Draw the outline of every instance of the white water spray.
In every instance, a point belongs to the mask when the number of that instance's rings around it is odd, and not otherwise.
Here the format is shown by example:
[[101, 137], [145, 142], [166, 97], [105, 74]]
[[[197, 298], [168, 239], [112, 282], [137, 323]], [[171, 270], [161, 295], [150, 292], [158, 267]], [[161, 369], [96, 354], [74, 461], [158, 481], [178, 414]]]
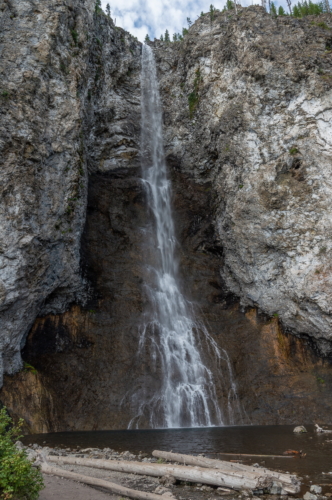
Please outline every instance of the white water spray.
[[[142, 124], [141, 147], [143, 179], [146, 189], [148, 206], [151, 211], [153, 225], [148, 237], [150, 249], [145, 256], [149, 276], [146, 288], [150, 306], [145, 313], [141, 333], [138, 356], [143, 360], [149, 358], [149, 377], [159, 379], [152, 397], [147, 397], [143, 384], [135, 389], [133, 403], [136, 407], [136, 416], [131, 420], [129, 427], [139, 427], [143, 422], [153, 428], [162, 427], [169, 428], [211, 426], [232, 423], [234, 412], [241, 412], [231, 368], [227, 353], [219, 350], [217, 345], [201, 322], [196, 319], [192, 305], [186, 300], [180, 289], [179, 281], [178, 264], [175, 254], [176, 245], [175, 232], [171, 208], [171, 184], [168, 178], [163, 147], [162, 116], [154, 56], [150, 47], [144, 44], [142, 63]], [[226, 415], [222, 412], [218, 404], [217, 391], [223, 384], [223, 373], [227, 379], [229, 389]], [[204, 361], [201, 353], [205, 353], [210, 369]]]

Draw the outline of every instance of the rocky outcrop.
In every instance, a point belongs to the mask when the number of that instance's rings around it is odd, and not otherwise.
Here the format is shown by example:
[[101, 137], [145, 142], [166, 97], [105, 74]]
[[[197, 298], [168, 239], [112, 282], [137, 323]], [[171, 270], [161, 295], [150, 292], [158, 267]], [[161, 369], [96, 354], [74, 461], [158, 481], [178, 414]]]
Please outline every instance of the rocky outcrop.
[[[151, 375], [151, 358], [137, 356], [142, 315], [146, 308], [145, 229], [151, 221], [139, 165], [140, 105], [140, 44], [99, 11], [92, 0], [46, 0], [36, 3], [13, 0], [1, 3], [2, 40], [8, 57], [0, 66], [2, 84], [0, 125], [4, 230], [1, 234], [2, 346], [6, 378], [0, 397], [14, 415], [25, 417], [27, 432], [126, 428], [135, 414], [132, 396], [136, 388], [145, 387], [147, 399], [153, 396], [157, 381]], [[259, 7], [250, 7], [238, 13], [217, 13], [212, 23], [207, 15], [197, 19], [182, 43], [151, 43], [157, 59], [164, 110], [165, 143], [174, 196], [173, 202], [183, 291], [220, 347], [226, 347], [244, 412], [236, 423], [290, 423], [331, 420], [332, 373], [329, 359], [331, 330], [329, 257], [331, 136], [331, 86], [330, 69], [332, 38], [327, 16], [303, 19], [271, 18]], [[231, 391], [226, 382], [217, 392], [219, 404], [226, 409]], [[21, 366], [21, 347], [26, 369], [13, 375]]]
[[332, 28], [330, 15], [300, 19], [285, 17], [273, 18], [256, 5], [239, 11], [238, 15], [231, 11], [216, 14], [212, 23], [209, 15], [201, 16], [190, 29], [183, 42], [168, 44], [157, 41], [153, 45], [157, 57], [165, 112], [166, 149], [171, 163], [183, 172], [192, 175], [197, 183], [212, 182], [214, 201], [214, 224], [223, 252], [223, 264], [220, 271], [228, 289], [240, 297], [242, 306], [256, 306], [269, 315], [278, 316], [286, 329], [298, 335], [311, 337], [322, 356], [330, 356], [332, 352], [332, 292], [331, 247], [332, 217], [331, 199], [332, 133], [332, 66], [331, 62]]
[[112, 21], [97, 9], [93, 0], [48, 0], [40, 2], [26, 2], [19, 0], [4, 0], [0, 7], [2, 61], [0, 65], [1, 87], [0, 143], [1, 147], [1, 231], [0, 254], [1, 270], [0, 293], [1, 328], [0, 385], [3, 372], [14, 373], [22, 366], [20, 350], [37, 315], [64, 312], [72, 302], [85, 303], [88, 291], [80, 270], [80, 254], [81, 236], [85, 221], [87, 190], [87, 172], [99, 169], [103, 171], [127, 164], [138, 153], [134, 146], [137, 119], [131, 120], [139, 97], [135, 95], [136, 84], [132, 75], [139, 66], [140, 44], [124, 30], [115, 27]]

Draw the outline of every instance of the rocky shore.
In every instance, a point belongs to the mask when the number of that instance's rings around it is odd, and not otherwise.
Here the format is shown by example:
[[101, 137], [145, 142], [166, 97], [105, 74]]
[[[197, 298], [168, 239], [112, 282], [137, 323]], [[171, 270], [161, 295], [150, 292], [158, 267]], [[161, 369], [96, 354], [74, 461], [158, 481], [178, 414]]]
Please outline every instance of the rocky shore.
[[[145, 475], [132, 474], [98, 469], [84, 466], [63, 464], [56, 466], [66, 471], [73, 472], [100, 479], [104, 479], [129, 488], [146, 492], [169, 496], [170, 499], [187, 500], [196, 500], [201, 499], [216, 500], [223, 496], [227, 500], [235, 499], [270, 500], [289, 500], [286, 495], [259, 495], [254, 491], [249, 490], [235, 491], [210, 486], [198, 483], [192, 483], [174, 480], [168, 476], [159, 478], [152, 477]], [[116, 460], [152, 463], [160, 463], [165, 461], [153, 457], [147, 453], [141, 452], [135, 454], [129, 451], [119, 452], [110, 448], [82, 448], [78, 446], [71, 448], [62, 446], [52, 448], [35, 444], [25, 446], [19, 441], [17, 445], [20, 449], [25, 449], [30, 460], [37, 463], [41, 460], [47, 460], [47, 456], [69, 457], [93, 459]], [[119, 499], [119, 495], [114, 495], [99, 488], [94, 488], [59, 477], [44, 475], [45, 487], [40, 496], [40, 500], [49, 500], [54, 499], [59, 487], [62, 491], [61, 500], [70, 500], [77, 496], [82, 500], [106, 500], [106, 498]], [[322, 488], [318, 485], [309, 485], [310, 481], [306, 481], [306, 485], [302, 488], [301, 492], [297, 497], [306, 500], [327, 500], [332, 497], [332, 490], [322, 492]], [[253, 464], [257, 469], [265, 467], [263, 462]]]

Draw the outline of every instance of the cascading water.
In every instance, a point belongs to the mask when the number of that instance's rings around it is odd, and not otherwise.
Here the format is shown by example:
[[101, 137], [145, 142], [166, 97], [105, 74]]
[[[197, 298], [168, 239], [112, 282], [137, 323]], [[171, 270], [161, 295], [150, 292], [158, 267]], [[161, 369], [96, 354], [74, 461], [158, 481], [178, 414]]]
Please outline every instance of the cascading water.
[[[178, 263], [175, 255], [176, 241], [171, 206], [171, 184], [168, 178], [163, 148], [162, 117], [154, 56], [150, 47], [144, 44], [142, 62], [142, 124], [141, 147], [143, 181], [145, 185], [148, 205], [152, 216], [152, 225], [145, 235], [150, 244], [145, 256], [148, 275], [147, 294], [150, 306], [146, 310], [140, 335], [139, 354], [140, 359], [150, 358], [149, 371], [157, 381], [153, 396], [147, 397], [143, 384], [135, 389], [132, 402], [137, 412], [128, 427], [140, 427], [142, 420], [151, 427], [164, 427], [168, 428], [222, 425], [227, 418], [227, 423], [232, 423], [234, 411], [241, 413], [230, 363], [226, 352], [220, 350], [202, 323], [196, 319], [192, 306], [185, 298], [180, 289], [178, 274]], [[224, 367], [229, 386], [227, 415], [221, 411], [216, 392], [223, 380]], [[208, 356], [209, 368], [203, 360], [202, 352]]]

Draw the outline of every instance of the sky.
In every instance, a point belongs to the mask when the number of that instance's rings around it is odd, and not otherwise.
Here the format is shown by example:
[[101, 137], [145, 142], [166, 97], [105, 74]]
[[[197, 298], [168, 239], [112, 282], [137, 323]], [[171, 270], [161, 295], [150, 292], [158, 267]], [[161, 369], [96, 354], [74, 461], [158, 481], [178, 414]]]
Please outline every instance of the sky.
[[[168, 29], [171, 36], [176, 32], [181, 32], [183, 27], [187, 27], [187, 16], [194, 22], [202, 11], [208, 12], [212, 0], [106, 0], [102, 0], [102, 5], [105, 11], [106, 4], [110, 3], [112, 19], [116, 19], [116, 25], [121, 27], [128, 31], [135, 36], [142, 42], [147, 34], [152, 38], [158, 38]], [[260, 0], [236, 0], [243, 6], [260, 3]], [[224, 7], [226, 0], [216, 0], [212, 2], [215, 7], [220, 10]], [[286, 0], [274, 1], [277, 6], [282, 5], [286, 8]]]

